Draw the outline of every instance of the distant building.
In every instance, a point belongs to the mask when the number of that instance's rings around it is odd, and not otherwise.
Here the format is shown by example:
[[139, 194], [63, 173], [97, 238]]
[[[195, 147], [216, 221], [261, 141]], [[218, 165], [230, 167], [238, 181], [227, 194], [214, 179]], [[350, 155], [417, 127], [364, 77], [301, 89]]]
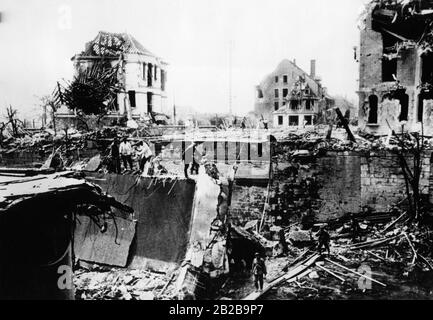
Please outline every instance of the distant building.
[[272, 127], [276, 128], [281, 127], [294, 128], [314, 125], [321, 113], [333, 106], [334, 100], [326, 94], [326, 88], [322, 87], [320, 78], [316, 77], [316, 61], [312, 59], [310, 74], [306, 73], [293, 62], [285, 59], [277, 66], [276, 70], [266, 77], [259, 86], [256, 87], [256, 94], [255, 113], [260, 117], [267, 119]]
[[110, 113], [120, 115], [127, 115], [129, 119], [144, 117], [151, 113], [170, 113], [167, 109], [167, 92], [166, 88], [167, 74], [167, 63], [146, 49], [132, 35], [125, 33], [111, 33], [100, 31], [94, 40], [86, 44], [84, 51], [76, 55], [71, 59], [74, 63], [74, 67], [77, 73], [91, 66], [96, 61], [109, 61], [112, 66], [120, 63], [118, 75], [121, 91], [117, 95], [117, 99], [114, 110]]

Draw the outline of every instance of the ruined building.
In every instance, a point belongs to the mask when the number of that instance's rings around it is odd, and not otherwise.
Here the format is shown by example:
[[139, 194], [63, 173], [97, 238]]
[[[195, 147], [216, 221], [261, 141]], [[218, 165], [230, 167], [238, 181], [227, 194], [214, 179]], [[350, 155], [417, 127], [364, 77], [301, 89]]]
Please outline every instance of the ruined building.
[[167, 112], [166, 108], [167, 92], [166, 88], [167, 74], [167, 63], [146, 49], [132, 35], [125, 33], [111, 33], [100, 31], [95, 39], [87, 43], [83, 52], [75, 55], [72, 59], [76, 73], [89, 68], [97, 61], [108, 61], [112, 66], [119, 65], [118, 74], [119, 83], [121, 88], [117, 96], [112, 113], [119, 115], [126, 115], [130, 118], [137, 118], [142, 117], [153, 112], [159, 113], [163, 113]]
[[360, 37], [360, 53], [359, 60], [360, 64], [359, 93], [359, 123], [360, 129], [368, 133], [378, 135], [384, 135], [389, 133], [391, 129], [401, 133], [401, 129], [420, 132], [423, 128], [425, 133], [432, 133], [432, 118], [433, 96], [432, 91], [433, 71], [432, 34], [433, 4], [429, 1], [383, 1], [375, 0], [368, 5], [363, 18]]
[[310, 74], [306, 73], [293, 62], [285, 59], [277, 66], [276, 70], [267, 76], [256, 89], [255, 113], [259, 116], [263, 115], [274, 128], [281, 127], [287, 128], [289, 127], [296, 128], [314, 125], [320, 113], [329, 108], [333, 105], [333, 99], [326, 94], [326, 88], [322, 87], [320, 78], [316, 76], [316, 61], [312, 59]]

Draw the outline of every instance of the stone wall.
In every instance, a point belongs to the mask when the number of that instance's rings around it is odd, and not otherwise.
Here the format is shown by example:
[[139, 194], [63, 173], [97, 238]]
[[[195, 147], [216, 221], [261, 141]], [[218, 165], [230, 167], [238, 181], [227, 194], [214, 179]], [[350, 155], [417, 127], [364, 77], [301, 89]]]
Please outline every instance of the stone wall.
[[[370, 208], [375, 211], [382, 212], [387, 210], [388, 206], [397, 203], [406, 197], [406, 187], [403, 173], [396, 155], [388, 152], [379, 152], [377, 153], [372, 153], [367, 157], [361, 157], [361, 187], [362, 205]], [[430, 153], [426, 153], [423, 158], [423, 162], [420, 185], [421, 194], [429, 194], [430, 184]], [[406, 158], [410, 167], [413, 158]]]
[[[5, 167], [37, 167], [45, 162], [51, 154], [51, 149], [45, 152], [41, 152], [39, 148], [30, 148], [23, 150], [18, 150], [10, 152], [6, 152], [0, 153], [0, 166]], [[77, 161], [85, 159], [89, 159], [101, 152], [100, 147], [92, 145], [91, 147], [80, 150], [76, 149], [69, 152], [68, 159], [63, 160], [70, 162]]]
[[357, 153], [341, 152], [328, 152], [326, 156], [317, 159], [317, 177], [319, 190], [320, 206], [319, 212], [315, 217], [320, 220], [325, 220], [333, 218], [338, 218], [347, 213], [357, 212], [361, 212], [361, 158]]
[[262, 214], [266, 197], [267, 187], [251, 186], [241, 186], [234, 183], [232, 194], [231, 204], [230, 211], [230, 216], [229, 220], [231, 224], [238, 226], [243, 226], [249, 221], [261, 219]]
[[31, 167], [38, 164], [42, 164], [46, 159], [45, 154], [41, 154], [36, 150], [20, 150], [9, 152], [4, 152], [0, 154], [0, 166], [5, 167]]
[[[301, 161], [293, 160], [281, 161], [273, 166], [273, 177], [270, 194], [270, 210], [269, 214], [282, 222], [295, 219], [301, 219], [304, 214], [311, 214], [315, 221], [327, 221], [353, 214], [361, 214], [367, 211], [379, 213], [388, 211], [390, 205], [396, 204], [406, 197], [405, 180], [396, 154], [389, 152], [328, 152], [323, 155], [310, 157]], [[260, 219], [265, 202], [267, 187], [248, 187], [234, 186], [233, 197], [231, 211], [234, 224], [243, 226], [246, 222], [256, 219]], [[427, 152], [423, 157], [422, 173], [420, 182], [422, 194], [428, 195], [433, 186], [433, 178], [431, 178], [431, 153]], [[413, 158], [408, 157], [408, 163], [412, 164]]]

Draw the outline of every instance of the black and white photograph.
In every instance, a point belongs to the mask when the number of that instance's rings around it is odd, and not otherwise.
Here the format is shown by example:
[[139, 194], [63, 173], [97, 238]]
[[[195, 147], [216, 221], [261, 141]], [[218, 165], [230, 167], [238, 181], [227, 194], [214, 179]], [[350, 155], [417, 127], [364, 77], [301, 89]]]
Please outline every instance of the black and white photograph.
[[165, 306], [160, 318], [220, 316], [263, 316], [275, 301], [431, 300], [433, 296], [433, 0], [425, 0], [93, 0], [0, 0], [0, 241], [0, 300], [151, 301]]

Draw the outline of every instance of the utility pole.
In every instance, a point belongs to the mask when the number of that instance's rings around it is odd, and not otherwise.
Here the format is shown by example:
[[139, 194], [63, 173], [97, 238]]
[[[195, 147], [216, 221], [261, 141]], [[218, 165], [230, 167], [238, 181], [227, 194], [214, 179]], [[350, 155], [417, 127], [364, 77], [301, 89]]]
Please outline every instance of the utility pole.
[[173, 92], [173, 125], [176, 125], [177, 124], [176, 117], [176, 108], [175, 99], [175, 95]]
[[230, 40], [229, 45], [229, 114], [232, 115], [232, 62], [233, 44], [233, 40]]

